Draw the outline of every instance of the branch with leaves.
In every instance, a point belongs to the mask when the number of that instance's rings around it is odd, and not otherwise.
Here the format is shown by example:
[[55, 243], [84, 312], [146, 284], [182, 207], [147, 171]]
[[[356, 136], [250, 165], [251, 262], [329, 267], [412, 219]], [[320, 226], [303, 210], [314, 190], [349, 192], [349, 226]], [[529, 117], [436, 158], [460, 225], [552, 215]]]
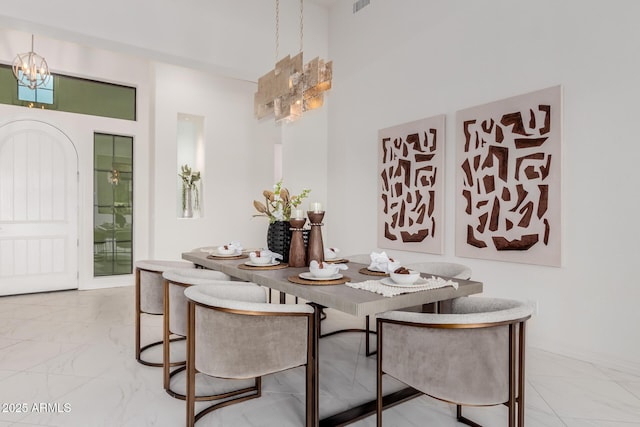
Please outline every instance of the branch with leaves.
[[298, 195], [291, 196], [288, 190], [282, 186], [282, 180], [274, 185], [274, 191], [264, 190], [263, 194], [265, 201], [264, 203], [254, 200], [253, 204], [255, 209], [260, 213], [253, 216], [265, 216], [269, 218], [270, 222], [281, 221], [290, 221], [292, 208], [297, 208], [309, 194], [311, 190], [305, 189]]

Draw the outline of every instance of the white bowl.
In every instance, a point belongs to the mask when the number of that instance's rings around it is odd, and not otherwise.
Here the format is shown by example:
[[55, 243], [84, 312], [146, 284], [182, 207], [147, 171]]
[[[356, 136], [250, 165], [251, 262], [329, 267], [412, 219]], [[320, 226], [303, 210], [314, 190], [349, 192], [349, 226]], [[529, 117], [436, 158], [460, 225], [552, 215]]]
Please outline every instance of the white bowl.
[[267, 256], [263, 255], [258, 251], [253, 251], [249, 253], [249, 257], [252, 263], [257, 264], [261, 264], [263, 265], [270, 264], [274, 261], [272, 256]]
[[235, 254], [235, 249], [229, 248], [225, 249], [225, 247], [223, 246], [221, 246], [217, 248], [217, 253], [221, 255], [230, 255]]
[[324, 268], [316, 267], [310, 267], [310, 272], [314, 277], [323, 278], [329, 277], [333, 276], [338, 273], [339, 269], [337, 266], [331, 264], [323, 263], [320, 265]]
[[409, 274], [405, 274], [392, 272], [391, 271], [390, 276], [393, 281], [398, 284], [404, 284], [408, 285], [412, 284], [416, 282], [420, 276], [420, 272], [412, 270], [411, 269]]

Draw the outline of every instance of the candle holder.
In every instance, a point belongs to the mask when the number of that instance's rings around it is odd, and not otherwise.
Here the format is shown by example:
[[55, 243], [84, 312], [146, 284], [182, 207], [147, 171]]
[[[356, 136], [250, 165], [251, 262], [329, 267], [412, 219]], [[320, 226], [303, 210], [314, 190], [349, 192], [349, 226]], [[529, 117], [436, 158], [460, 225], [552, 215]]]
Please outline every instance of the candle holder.
[[319, 212], [308, 211], [307, 214], [309, 218], [311, 227], [308, 248], [307, 266], [311, 262], [309, 261], [315, 260], [319, 263], [324, 262], [324, 251], [321, 227], [325, 211]]
[[302, 218], [300, 219], [290, 219], [291, 228], [292, 234], [289, 255], [289, 259], [288, 263], [290, 267], [303, 267], [307, 265], [306, 260], [306, 252], [304, 243], [303, 228], [307, 218]]

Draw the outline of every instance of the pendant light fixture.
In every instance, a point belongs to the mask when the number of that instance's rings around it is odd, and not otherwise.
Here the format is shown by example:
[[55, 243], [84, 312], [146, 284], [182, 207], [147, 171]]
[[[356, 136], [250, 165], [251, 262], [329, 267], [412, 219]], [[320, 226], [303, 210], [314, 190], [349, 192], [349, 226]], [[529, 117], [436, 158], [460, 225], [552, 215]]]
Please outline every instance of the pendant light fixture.
[[322, 107], [324, 92], [331, 88], [332, 72], [332, 61], [326, 62], [318, 57], [303, 66], [303, 0], [300, 0], [300, 50], [292, 59], [289, 55], [279, 60], [279, 0], [276, 0], [276, 67], [258, 79], [258, 89], [254, 97], [254, 110], [256, 118], [261, 119], [273, 113], [277, 122], [292, 122], [302, 117], [302, 112]]
[[19, 82], [31, 89], [45, 85], [50, 80], [50, 72], [45, 58], [34, 52], [34, 35], [32, 35], [31, 51], [17, 55], [13, 64], [13, 71], [14, 75]]

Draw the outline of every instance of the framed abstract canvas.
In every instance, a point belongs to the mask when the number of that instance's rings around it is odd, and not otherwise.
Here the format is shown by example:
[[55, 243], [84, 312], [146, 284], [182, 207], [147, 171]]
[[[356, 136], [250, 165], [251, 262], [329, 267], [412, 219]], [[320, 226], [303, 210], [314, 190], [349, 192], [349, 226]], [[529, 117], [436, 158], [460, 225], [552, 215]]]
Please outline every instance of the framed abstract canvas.
[[555, 266], [561, 266], [561, 186], [562, 98], [560, 85], [534, 92], [459, 111], [456, 116], [456, 256]]
[[439, 254], [443, 251], [444, 184], [445, 126], [445, 115], [428, 118], [399, 125], [380, 130], [378, 136], [379, 163], [378, 224], [378, 247], [385, 248]]

